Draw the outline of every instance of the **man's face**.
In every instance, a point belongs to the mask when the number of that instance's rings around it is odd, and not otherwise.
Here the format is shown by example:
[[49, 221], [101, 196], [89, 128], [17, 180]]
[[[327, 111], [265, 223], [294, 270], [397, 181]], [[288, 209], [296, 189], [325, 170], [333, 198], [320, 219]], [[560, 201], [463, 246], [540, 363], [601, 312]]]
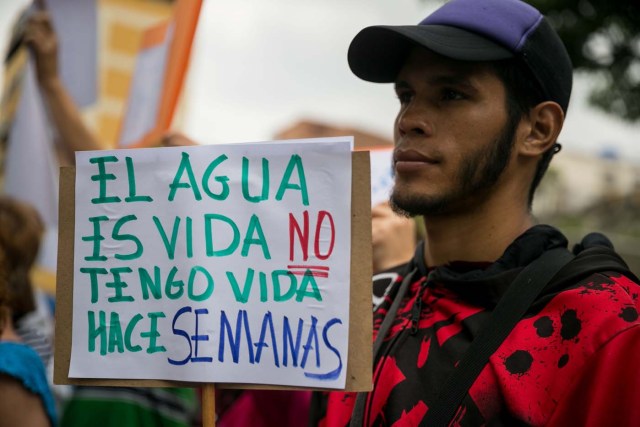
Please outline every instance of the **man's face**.
[[506, 95], [504, 86], [489, 64], [451, 60], [424, 49], [415, 48], [411, 53], [396, 79], [396, 90], [401, 106], [395, 124], [395, 140], [394, 161], [395, 183], [391, 198], [394, 207], [409, 214], [430, 216], [457, 213], [471, 209], [491, 192], [509, 162], [515, 126], [507, 126]]

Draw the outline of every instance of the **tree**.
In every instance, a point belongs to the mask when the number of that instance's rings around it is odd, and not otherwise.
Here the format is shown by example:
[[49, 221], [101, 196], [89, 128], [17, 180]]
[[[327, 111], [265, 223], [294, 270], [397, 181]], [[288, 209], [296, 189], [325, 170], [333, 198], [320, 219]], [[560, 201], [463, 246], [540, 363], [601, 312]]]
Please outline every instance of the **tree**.
[[546, 15], [552, 25], [558, 32], [567, 48], [575, 69], [588, 71], [599, 77], [599, 82], [590, 94], [590, 101], [595, 106], [629, 121], [640, 120], [640, 7], [637, 0], [525, 0]]

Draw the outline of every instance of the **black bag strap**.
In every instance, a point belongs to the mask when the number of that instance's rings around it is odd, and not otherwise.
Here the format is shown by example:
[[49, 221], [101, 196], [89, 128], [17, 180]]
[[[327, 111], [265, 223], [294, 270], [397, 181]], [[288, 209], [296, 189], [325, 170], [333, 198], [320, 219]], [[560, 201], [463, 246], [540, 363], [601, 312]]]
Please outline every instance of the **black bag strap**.
[[447, 426], [480, 373], [487, 363], [489, 358], [499, 347], [543, 290], [552, 279], [573, 257], [566, 248], [555, 248], [544, 253], [520, 272], [500, 300], [476, 338], [472, 342], [455, 369], [444, 384], [435, 404], [431, 405], [422, 424], [430, 427], [435, 426]]
[[[373, 348], [373, 356], [374, 364], [381, 346], [396, 316], [396, 314], [410, 284], [418, 269], [413, 269], [402, 281], [391, 305], [378, 331]], [[351, 420], [350, 426], [355, 427], [363, 425], [364, 418], [364, 414], [368, 392], [357, 393]]]

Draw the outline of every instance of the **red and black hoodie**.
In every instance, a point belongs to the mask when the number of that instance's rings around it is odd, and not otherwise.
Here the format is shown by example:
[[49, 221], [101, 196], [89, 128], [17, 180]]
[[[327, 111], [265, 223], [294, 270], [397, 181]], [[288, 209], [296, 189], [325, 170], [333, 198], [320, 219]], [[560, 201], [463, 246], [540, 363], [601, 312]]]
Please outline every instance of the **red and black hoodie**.
[[[617, 425], [640, 425], [640, 322], [638, 318], [640, 286], [627, 275], [612, 271], [599, 271], [575, 280], [567, 277], [555, 286], [548, 287], [493, 355], [467, 394], [450, 425], [457, 426], [508, 425]], [[497, 262], [485, 264], [458, 262], [432, 269], [425, 266], [421, 244], [413, 260], [398, 270], [398, 275], [374, 313], [374, 339], [403, 279], [412, 274], [411, 281], [390, 328], [374, 360], [373, 391], [367, 394], [362, 417], [365, 426], [420, 426], [444, 383], [484, 323], [506, 289], [521, 270], [545, 251], [567, 245], [567, 239], [551, 226], [539, 225], [530, 229], [513, 242]], [[330, 392], [317, 397], [312, 414], [312, 426], [343, 427], [349, 425], [357, 393]]]

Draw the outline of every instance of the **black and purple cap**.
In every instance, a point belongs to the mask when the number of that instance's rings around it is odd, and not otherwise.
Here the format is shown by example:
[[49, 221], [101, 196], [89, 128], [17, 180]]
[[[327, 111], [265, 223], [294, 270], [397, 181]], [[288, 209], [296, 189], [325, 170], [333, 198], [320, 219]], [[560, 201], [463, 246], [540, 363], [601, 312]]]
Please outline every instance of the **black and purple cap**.
[[565, 47], [544, 16], [535, 8], [519, 0], [451, 0], [416, 25], [406, 26], [374, 26], [365, 28], [358, 33], [351, 43], [348, 54], [349, 65], [354, 74], [367, 81], [385, 83], [394, 82], [412, 46], [422, 46], [449, 58], [470, 61], [492, 61], [511, 58], [516, 58], [531, 74], [547, 99], [558, 103], [566, 113], [572, 88], [572, 65]]

